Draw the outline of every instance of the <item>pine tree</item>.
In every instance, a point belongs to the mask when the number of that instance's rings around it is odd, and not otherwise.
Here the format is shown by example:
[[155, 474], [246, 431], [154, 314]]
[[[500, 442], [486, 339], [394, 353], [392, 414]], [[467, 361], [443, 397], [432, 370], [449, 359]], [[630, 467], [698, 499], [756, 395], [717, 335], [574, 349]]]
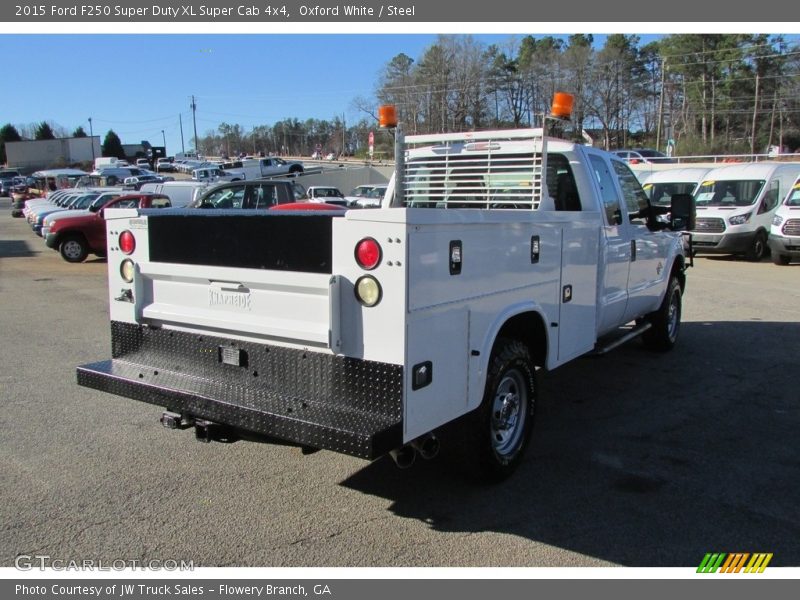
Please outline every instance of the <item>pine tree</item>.
[[0, 163], [5, 164], [7, 160], [6, 150], [5, 146], [6, 142], [12, 142], [21, 141], [21, 137], [16, 128], [9, 123], [0, 128]]
[[124, 150], [120, 139], [113, 130], [109, 130], [104, 139], [102, 146], [102, 157], [115, 157], [120, 159], [124, 159], [126, 158]]
[[38, 126], [35, 131], [34, 136], [35, 140], [48, 140], [55, 139], [55, 136], [51, 126], [47, 122], [43, 121]]

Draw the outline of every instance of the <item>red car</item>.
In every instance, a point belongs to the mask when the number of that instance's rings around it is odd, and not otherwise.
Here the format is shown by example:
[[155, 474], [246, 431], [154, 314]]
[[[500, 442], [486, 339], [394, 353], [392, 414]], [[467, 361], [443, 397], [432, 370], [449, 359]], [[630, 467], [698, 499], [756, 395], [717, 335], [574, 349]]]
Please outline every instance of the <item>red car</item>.
[[171, 206], [169, 197], [161, 194], [138, 193], [119, 197], [107, 203], [97, 211], [84, 216], [61, 220], [54, 223], [47, 235], [45, 242], [48, 247], [58, 250], [66, 261], [75, 263], [84, 261], [90, 252], [102, 257], [106, 255], [106, 226], [104, 218], [104, 211], [109, 208], [165, 208]]

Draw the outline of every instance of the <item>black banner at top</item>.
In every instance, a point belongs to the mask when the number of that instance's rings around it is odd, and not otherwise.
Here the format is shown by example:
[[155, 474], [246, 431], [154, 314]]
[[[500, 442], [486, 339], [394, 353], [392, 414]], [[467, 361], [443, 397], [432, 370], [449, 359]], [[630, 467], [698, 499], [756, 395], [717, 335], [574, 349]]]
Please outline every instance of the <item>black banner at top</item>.
[[199, 22], [266, 23], [277, 25], [285, 23], [366, 22], [382, 23], [453, 22], [486, 23], [554, 22], [631, 23], [638, 22], [683, 23], [689, 22], [744, 23], [749, 31], [754, 23], [788, 23], [799, 20], [796, 6], [783, 0], [761, 0], [757, 5], [743, 0], [733, 0], [722, 4], [717, 0], [672, 0], [668, 2], [643, 2], [639, 0], [610, 0], [603, 2], [584, 0], [568, 0], [564, 2], [504, 0], [398, 0], [393, 3], [383, 0], [359, 0], [352, 2], [333, 0], [304, 1], [292, 0], [128, 0], [91, 0], [84, 2], [73, 0], [19, 0], [0, 5], [0, 21], [16, 23], [71, 22], [102, 23], [132, 22], [147, 23], [194, 23]]

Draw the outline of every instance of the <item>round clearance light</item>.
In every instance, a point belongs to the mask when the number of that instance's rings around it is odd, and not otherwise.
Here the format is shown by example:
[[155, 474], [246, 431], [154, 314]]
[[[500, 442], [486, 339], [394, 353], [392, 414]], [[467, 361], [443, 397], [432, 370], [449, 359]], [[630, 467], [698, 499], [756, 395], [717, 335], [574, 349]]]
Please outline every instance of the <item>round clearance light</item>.
[[359, 302], [365, 306], [372, 307], [376, 305], [380, 302], [382, 294], [381, 286], [375, 278], [369, 275], [365, 275], [358, 279], [355, 284], [355, 293]]
[[365, 270], [371, 270], [377, 267], [380, 263], [382, 256], [382, 252], [381, 247], [375, 239], [371, 238], [365, 238], [357, 243], [355, 250], [355, 257], [358, 264]]
[[132, 283], [134, 276], [134, 262], [130, 259], [126, 259], [121, 262], [120, 268], [120, 274], [123, 280], [127, 283]]
[[127, 230], [122, 232], [119, 236], [118, 241], [120, 249], [124, 254], [131, 254], [135, 249], [136, 244], [133, 234]]

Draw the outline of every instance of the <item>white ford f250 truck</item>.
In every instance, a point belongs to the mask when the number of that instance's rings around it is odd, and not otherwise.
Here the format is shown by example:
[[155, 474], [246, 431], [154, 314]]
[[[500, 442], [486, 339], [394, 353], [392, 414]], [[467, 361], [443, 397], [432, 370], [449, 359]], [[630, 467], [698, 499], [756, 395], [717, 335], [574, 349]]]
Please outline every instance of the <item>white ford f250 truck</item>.
[[660, 223], [635, 177], [624, 162], [603, 151], [544, 136], [541, 129], [413, 136], [398, 135], [398, 165], [380, 209], [339, 211], [112, 211], [107, 212], [112, 359], [77, 367], [78, 384], [165, 407], [161, 422], [171, 428], [194, 427], [198, 439], [232, 436], [288, 440], [308, 449], [330, 449], [371, 460], [389, 452], [401, 467], [418, 454], [429, 458], [438, 451], [437, 428], [456, 420], [470, 465], [492, 479], [508, 476], [519, 463], [530, 436], [538, 393], [537, 369], [551, 370], [581, 355], [610, 348], [641, 333], [647, 346], [664, 352], [674, 345], [679, 329], [686, 268], [680, 230], [693, 227], [691, 196], [676, 197], [669, 209], [671, 224]]

